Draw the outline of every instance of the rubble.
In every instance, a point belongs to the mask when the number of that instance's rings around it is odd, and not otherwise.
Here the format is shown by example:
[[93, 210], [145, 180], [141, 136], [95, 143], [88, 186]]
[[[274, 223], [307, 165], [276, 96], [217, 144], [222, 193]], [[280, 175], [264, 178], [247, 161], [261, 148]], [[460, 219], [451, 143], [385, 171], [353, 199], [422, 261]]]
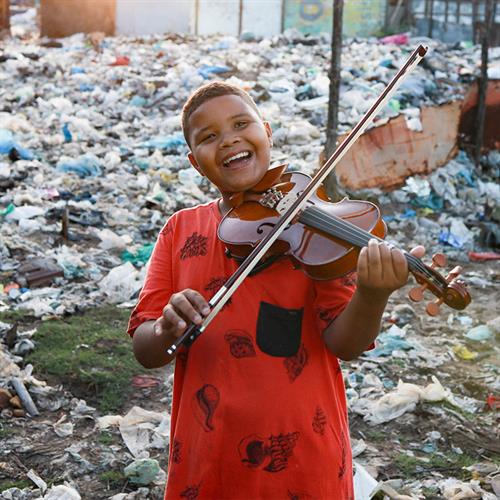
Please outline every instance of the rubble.
[[[0, 449], [0, 476], [24, 472], [30, 485], [0, 491], [2, 499], [111, 498], [118, 500], [161, 498], [170, 423], [165, 401], [140, 400], [144, 408], [134, 405], [123, 415], [103, 415], [63, 387], [53, 387], [36, 378], [38, 368], [25, 363], [23, 358], [38, 347], [33, 339], [39, 322], [65, 317], [105, 304], [130, 308], [135, 302], [158, 231], [175, 210], [212, 199], [217, 192], [190, 167], [180, 127], [180, 109], [191, 91], [208, 79], [219, 78], [239, 84], [250, 92], [273, 129], [273, 161], [313, 174], [324, 146], [328, 91], [329, 36], [307, 37], [293, 31], [268, 39], [209, 36], [201, 38], [173, 35], [137, 38], [76, 35], [55, 41], [38, 38], [31, 28], [35, 19], [29, 14], [12, 22], [13, 37], [4, 40], [0, 52], [0, 312], [11, 311], [35, 318], [30, 328], [16, 322], [0, 323], [0, 409], [2, 421], [13, 422], [14, 429]], [[360, 480], [371, 493], [376, 486], [388, 496], [397, 491], [401, 498], [423, 498], [432, 494], [450, 498], [492, 498], [498, 491], [499, 466], [485, 467], [486, 458], [499, 460], [491, 429], [500, 388], [497, 344], [499, 321], [494, 311], [498, 298], [494, 285], [498, 277], [499, 153], [491, 150], [477, 168], [463, 150], [444, 166], [426, 175], [411, 176], [395, 190], [345, 190], [349, 196], [373, 200], [381, 207], [390, 240], [406, 249], [422, 243], [429, 254], [444, 253], [452, 264], [461, 264], [474, 301], [465, 311], [442, 311], [440, 317], [426, 318], [421, 305], [408, 302], [406, 289], [392, 296], [376, 347], [360, 359], [343, 365], [351, 416], [351, 429]], [[464, 44], [446, 45], [430, 39], [387, 39], [354, 39], [344, 45], [339, 132], [349, 131], [397, 69], [409, 49], [423, 40], [431, 51], [372, 126], [380, 127], [399, 115], [413, 132], [422, 129], [421, 108], [461, 100], [477, 73], [480, 47]], [[133, 385], [138, 394], [158, 386], [158, 379], [136, 378]], [[114, 434], [121, 444], [95, 446], [103, 432]], [[500, 49], [490, 49], [491, 75], [500, 69]], [[418, 474], [389, 477], [409, 462]], [[64, 470], [54, 486], [48, 474], [48, 461], [55, 470]], [[477, 461], [466, 469], [455, 465], [463, 454]], [[85, 490], [98, 479], [109, 486], [107, 491]], [[24, 449], [30, 458], [29, 467], [20, 462], [15, 452]], [[112, 466], [124, 472], [118, 479], [105, 474]], [[26, 427], [30, 426], [40, 442], [33, 442]]]

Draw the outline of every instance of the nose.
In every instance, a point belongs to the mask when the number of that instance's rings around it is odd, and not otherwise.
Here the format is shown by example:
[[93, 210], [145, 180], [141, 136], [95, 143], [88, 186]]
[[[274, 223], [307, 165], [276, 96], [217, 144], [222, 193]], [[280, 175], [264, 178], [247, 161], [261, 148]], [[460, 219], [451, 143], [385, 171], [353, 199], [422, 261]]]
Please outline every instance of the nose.
[[228, 131], [223, 134], [221, 139], [220, 146], [222, 148], [230, 147], [239, 142], [240, 142], [240, 138], [237, 133], [234, 132], [236, 131]]

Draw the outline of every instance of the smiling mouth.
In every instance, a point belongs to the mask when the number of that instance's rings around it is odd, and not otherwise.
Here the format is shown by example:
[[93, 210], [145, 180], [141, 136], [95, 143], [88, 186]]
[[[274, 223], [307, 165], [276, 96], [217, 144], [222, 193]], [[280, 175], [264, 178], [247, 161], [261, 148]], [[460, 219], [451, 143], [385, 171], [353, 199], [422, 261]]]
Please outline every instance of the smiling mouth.
[[230, 157], [223, 161], [223, 166], [226, 168], [236, 168], [244, 165], [252, 158], [253, 154], [249, 151], [242, 151]]

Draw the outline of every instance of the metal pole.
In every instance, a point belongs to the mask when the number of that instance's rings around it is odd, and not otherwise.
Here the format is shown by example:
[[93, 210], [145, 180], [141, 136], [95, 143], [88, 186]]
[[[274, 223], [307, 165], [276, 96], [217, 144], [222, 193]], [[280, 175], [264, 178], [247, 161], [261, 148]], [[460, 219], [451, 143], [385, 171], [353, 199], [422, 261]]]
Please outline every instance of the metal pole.
[[481, 74], [478, 87], [478, 97], [476, 121], [475, 159], [476, 166], [479, 166], [484, 137], [484, 126], [486, 111], [486, 100], [488, 81], [488, 77], [487, 73], [488, 67], [488, 52], [494, 17], [494, 0], [486, 0], [485, 5], [485, 16], [481, 31]]
[[[329, 158], [332, 154], [336, 147], [338, 122], [339, 98], [341, 77], [340, 77], [342, 42], [343, 12], [344, 0], [334, 0], [333, 11], [331, 47], [331, 60], [329, 74], [330, 83], [329, 88], [329, 99], [327, 125], [326, 135], [325, 158]], [[336, 177], [334, 171], [326, 178], [325, 185], [328, 195], [336, 202], [339, 196]]]

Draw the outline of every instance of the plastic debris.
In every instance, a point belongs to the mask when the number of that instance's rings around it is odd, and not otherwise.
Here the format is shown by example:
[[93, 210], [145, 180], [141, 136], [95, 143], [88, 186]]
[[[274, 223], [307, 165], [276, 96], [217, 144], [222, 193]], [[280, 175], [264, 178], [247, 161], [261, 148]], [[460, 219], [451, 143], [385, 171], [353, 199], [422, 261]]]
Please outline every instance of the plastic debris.
[[154, 482], [161, 470], [157, 460], [147, 458], [145, 459], [136, 459], [124, 469], [125, 476], [129, 478], [132, 483], [140, 485], [147, 485]]

